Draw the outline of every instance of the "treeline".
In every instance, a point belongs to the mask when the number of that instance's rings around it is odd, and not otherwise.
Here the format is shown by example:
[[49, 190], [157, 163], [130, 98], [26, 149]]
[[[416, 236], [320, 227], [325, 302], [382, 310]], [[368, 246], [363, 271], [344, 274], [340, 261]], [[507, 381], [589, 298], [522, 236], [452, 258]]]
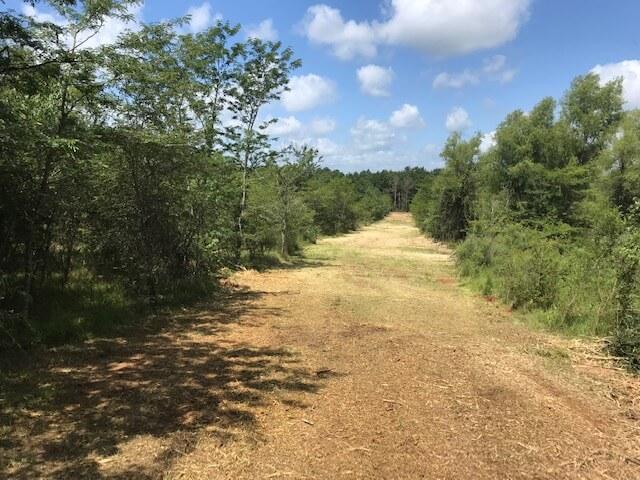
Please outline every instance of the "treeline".
[[412, 201], [420, 185], [428, 178], [434, 176], [436, 172], [431, 172], [427, 171], [422, 167], [407, 167], [401, 171], [394, 171], [384, 170], [376, 172], [372, 172], [368, 170], [350, 174], [349, 177], [353, 179], [360, 189], [365, 189], [372, 185], [381, 191], [387, 193], [392, 203], [393, 210], [398, 211], [408, 211]]
[[261, 121], [261, 107], [277, 100], [287, 88], [291, 72], [301, 65], [291, 50], [276, 42], [238, 41], [240, 27], [222, 22], [198, 34], [185, 34], [184, 19], [140, 26], [106, 47], [92, 46], [107, 16], [128, 19], [131, 0], [51, 0], [47, 3], [64, 20], [52, 24], [8, 11], [0, 13], [1, 52], [0, 57], [0, 344], [27, 344], [35, 340], [62, 340], [99, 330], [128, 315], [136, 305], [154, 306], [206, 294], [224, 268], [246, 264], [274, 250], [287, 257], [304, 241], [313, 241], [317, 235], [347, 232], [362, 223], [381, 218], [392, 208], [387, 196], [371, 183], [356, 181], [337, 172], [320, 169], [317, 151], [306, 147], [275, 150], [267, 132], [270, 121]]
[[536, 312], [533, 316], [553, 327], [578, 333], [612, 336], [611, 347], [616, 354], [628, 357], [637, 367], [640, 363], [640, 111], [623, 111], [621, 80], [601, 85], [597, 76], [591, 74], [576, 78], [559, 103], [550, 98], [544, 99], [529, 112], [516, 111], [507, 116], [495, 132], [495, 146], [484, 154], [480, 153], [480, 135], [464, 141], [458, 134], [450, 137], [441, 155], [446, 164], [440, 174], [423, 184], [412, 205], [412, 210], [419, 227], [439, 241], [458, 242], [456, 256], [461, 273], [486, 295], [497, 295], [513, 307]]

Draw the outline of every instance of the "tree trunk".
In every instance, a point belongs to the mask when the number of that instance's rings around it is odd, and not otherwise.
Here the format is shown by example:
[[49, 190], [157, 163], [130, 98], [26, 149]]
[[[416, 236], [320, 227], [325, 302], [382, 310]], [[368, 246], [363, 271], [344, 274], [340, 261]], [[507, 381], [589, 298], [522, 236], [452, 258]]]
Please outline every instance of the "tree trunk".
[[286, 214], [282, 221], [281, 228], [281, 253], [283, 257], [287, 257], [289, 253], [288, 251], [287, 238], [288, 223], [287, 221]]
[[243, 172], [242, 177], [241, 192], [240, 211], [238, 217], [238, 229], [240, 249], [244, 247], [243, 220], [244, 214], [246, 209], [247, 191], [248, 159], [245, 158], [243, 165]]

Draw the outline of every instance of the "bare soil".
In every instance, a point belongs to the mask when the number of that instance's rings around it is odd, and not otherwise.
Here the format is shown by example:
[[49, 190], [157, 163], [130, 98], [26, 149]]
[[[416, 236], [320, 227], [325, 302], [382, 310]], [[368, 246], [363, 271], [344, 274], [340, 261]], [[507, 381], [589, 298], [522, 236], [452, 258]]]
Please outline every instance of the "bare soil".
[[495, 299], [473, 295], [457, 284], [450, 251], [418, 234], [408, 215], [394, 214], [383, 221], [343, 237], [325, 239], [306, 250], [305, 260], [265, 272], [247, 271], [234, 275], [232, 292], [218, 302], [142, 327], [125, 338], [95, 340], [83, 345], [52, 350], [37, 358], [0, 364], [0, 477], [4, 478], [325, 479], [495, 479], [640, 479], [640, 382], [604, 356], [595, 341], [567, 339], [530, 330]]

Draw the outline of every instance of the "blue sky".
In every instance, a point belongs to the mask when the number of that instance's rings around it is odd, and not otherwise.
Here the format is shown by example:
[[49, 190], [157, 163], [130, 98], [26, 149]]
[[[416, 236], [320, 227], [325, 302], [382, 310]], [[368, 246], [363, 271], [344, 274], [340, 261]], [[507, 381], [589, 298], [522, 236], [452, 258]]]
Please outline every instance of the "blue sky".
[[[192, 13], [191, 30], [203, 29], [219, 18], [242, 24], [246, 35], [279, 40], [292, 47], [304, 65], [294, 75], [291, 92], [279, 103], [267, 106], [262, 116], [282, 119], [272, 130], [284, 142], [310, 143], [321, 150], [325, 165], [349, 171], [364, 169], [398, 169], [414, 165], [432, 168], [441, 164], [438, 154], [449, 133], [458, 129], [467, 135], [492, 132], [507, 113], [515, 109], [527, 110], [545, 96], [561, 97], [574, 77], [596, 68], [604, 78], [623, 77], [628, 108], [640, 108], [640, 3], [636, 0], [437, 0], [328, 0], [321, 2], [294, 0], [219, 0], [184, 2], [146, 0], [135, 16], [140, 20], [151, 22]], [[108, 26], [104, 42], [124, 27], [116, 22]], [[25, 8], [20, 2], [10, 1], [6, 6], [21, 10]], [[47, 13], [45, 8], [37, 6], [32, 15]], [[487, 134], [485, 145], [491, 145]]]

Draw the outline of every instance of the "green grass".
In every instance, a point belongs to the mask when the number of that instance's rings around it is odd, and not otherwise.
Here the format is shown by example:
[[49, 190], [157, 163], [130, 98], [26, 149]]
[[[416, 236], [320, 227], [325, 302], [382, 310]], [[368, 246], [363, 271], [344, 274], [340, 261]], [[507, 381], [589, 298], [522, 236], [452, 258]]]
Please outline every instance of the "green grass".
[[[24, 348], [36, 343], [51, 346], [77, 342], [92, 338], [122, 333], [128, 327], [139, 324], [150, 316], [180, 306], [191, 304], [209, 297], [219, 289], [218, 282], [212, 278], [194, 278], [183, 280], [176, 280], [161, 290], [164, 292], [153, 299], [127, 292], [123, 284], [96, 276], [85, 270], [76, 270], [72, 274], [67, 285], [63, 287], [59, 278], [55, 277], [35, 290], [29, 323], [33, 331], [28, 328], [17, 315], [3, 324], [4, 335], [0, 339], [0, 345], [15, 348], [15, 342]], [[13, 339], [5, 335], [8, 331]]]
[[54, 283], [43, 288], [38, 292], [32, 315], [32, 324], [37, 333], [38, 340], [47, 345], [61, 344], [112, 333], [124, 326], [130, 324], [144, 314], [144, 305], [129, 298], [121, 285], [96, 278], [85, 272], [74, 272], [67, 287], [63, 289]]

